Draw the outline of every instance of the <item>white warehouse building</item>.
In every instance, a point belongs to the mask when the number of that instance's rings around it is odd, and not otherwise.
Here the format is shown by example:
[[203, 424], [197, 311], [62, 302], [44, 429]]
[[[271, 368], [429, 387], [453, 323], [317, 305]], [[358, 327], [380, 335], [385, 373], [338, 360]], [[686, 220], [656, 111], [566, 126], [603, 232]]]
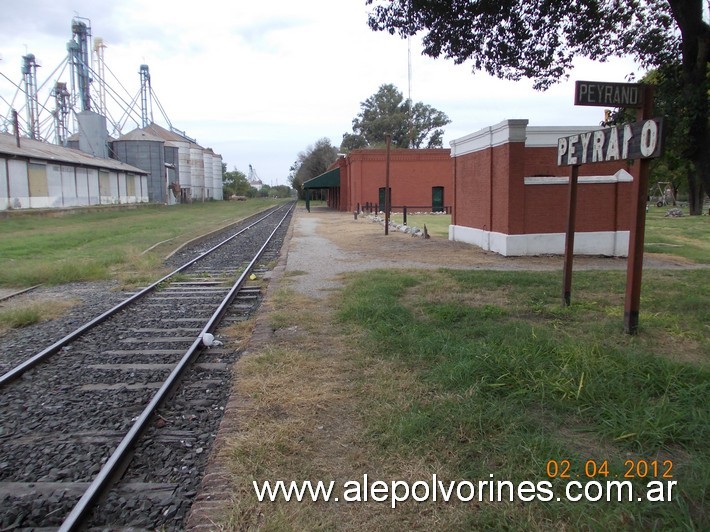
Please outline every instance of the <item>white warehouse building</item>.
[[77, 150], [26, 138], [0, 133], [0, 211], [11, 209], [62, 208], [96, 205], [111, 205], [149, 202], [148, 183], [148, 172], [139, 168], [114, 159], [96, 157]]

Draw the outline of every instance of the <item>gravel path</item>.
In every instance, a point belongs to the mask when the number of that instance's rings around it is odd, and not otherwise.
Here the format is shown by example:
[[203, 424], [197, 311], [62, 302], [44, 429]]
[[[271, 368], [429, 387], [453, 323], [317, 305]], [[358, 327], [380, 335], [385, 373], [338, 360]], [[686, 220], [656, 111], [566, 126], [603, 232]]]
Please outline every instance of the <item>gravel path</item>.
[[[312, 297], [322, 298], [327, 296], [329, 292], [338, 289], [342, 286], [342, 281], [337, 277], [342, 273], [382, 268], [403, 268], [402, 264], [392, 260], [378, 259], [356, 252], [342, 250], [336, 244], [326, 237], [317, 235], [317, 228], [325, 221], [316, 215], [301, 215], [296, 214], [294, 233], [288, 247], [287, 270], [291, 272], [294, 290]], [[428, 265], [422, 264], [418, 267], [427, 267]]]

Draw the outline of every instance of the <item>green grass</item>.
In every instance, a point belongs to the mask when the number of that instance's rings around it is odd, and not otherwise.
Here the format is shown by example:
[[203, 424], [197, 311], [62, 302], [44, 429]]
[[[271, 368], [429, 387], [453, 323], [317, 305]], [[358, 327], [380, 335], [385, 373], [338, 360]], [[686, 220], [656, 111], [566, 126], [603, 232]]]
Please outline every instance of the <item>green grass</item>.
[[[410, 227], [416, 227], [422, 229], [426, 223], [428, 233], [433, 236], [448, 238], [449, 226], [451, 222], [451, 216], [444, 214], [422, 214], [418, 215], [408, 213], [407, 218], [407, 225]], [[403, 223], [403, 215], [400, 213], [393, 213], [391, 219], [394, 223]]]
[[660, 207], [650, 206], [646, 220], [645, 251], [655, 253], [667, 254], [680, 256], [695, 262], [703, 264], [710, 264], [710, 216], [705, 215], [699, 216], [688, 216], [685, 208], [685, 216], [676, 218], [664, 216], [671, 207]]
[[[394, 361], [403, 373], [415, 375], [417, 385], [399, 393], [404, 406], [397, 408], [375, 395], [364, 412], [370, 438], [386, 457], [427, 457], [433, 470], [447, 471], [454, 479], [487, 480], [492, 473], [497, 480], [545, 481], [548, 460], [569, 460], [574, 474], [583, 474], [586, 460], [609, 464], [609, 479], [625, 473], [625, 460], [672, 460], [677, 499], [669, 503], [573, 503], [564, 501], [482, 504], [469, 514], [466, 528], [529, 529], [707, 529], [710, 524], [707, 506], [710, 452], [710, 282], [707, 271], [645, 272], [639, 335], [634, 337], [623, 334], [624, 272], [576, 272], [572, 307], [560, 305], [561, 275], [557, 273], [457, 271], [396, 273], [379, 271], [356, 277], [343, 292], [340, 319], [363, 333], [362, 347], [374, 359]], [[634, 483], [640, 490], [648, 479], [635, 479]], [[553, 485], [561, 490], [559, 478]]]
[[6, 308], [0, 307], [0, 333], [6, 330], [10, 329], [26, 327], [46, 320], [58, 317], [67, 311], [74, 303], [70, 301], [57, 301], [47, 300], [39, 303], [35, 302], [27, 304], [12, 306]]
[[0, 310], [0, 324], [1, 324], [10, 328], [20, 328], [35, 324], [41, 321], [42, 317], [42, 313], [40, 309], [36, 308], [20, 308], [22, 309]]
[[119, 276], [128, 282], [143, 282], [156, 274], [163, 256], [188, 240], [266, 208], [274, 202], [263, 200], [253, 200], [246, 202], [211, 202], [167, 207], [154, 205], [124, 210], [107, 209], [96, 212], [76, 211], [62, 216], [21, 213], [0, 220], [0, 286], [21, 287], [42, 283], [59, 284], [75, 281], [100, 280]]
[[[688, 216], [685, 208], [685, 217], [673, 218], [664, 216], [670, 207], [658, 208], [650, 205], [646, 221], [645, 244], [644, 248], [646, 252], [680, 256], [700, 264], [710, 264], [710, 216]], [[429, 233], [433, 236], [448, 238], [448, 228], [451, 222], [451, 215], [414, 215], [408, 214], [408, 226], [422, 228], [426, 224]], [[401, 213], [394, 213], [391, 218], [395, 223], [402, 223], [403, 218]]]

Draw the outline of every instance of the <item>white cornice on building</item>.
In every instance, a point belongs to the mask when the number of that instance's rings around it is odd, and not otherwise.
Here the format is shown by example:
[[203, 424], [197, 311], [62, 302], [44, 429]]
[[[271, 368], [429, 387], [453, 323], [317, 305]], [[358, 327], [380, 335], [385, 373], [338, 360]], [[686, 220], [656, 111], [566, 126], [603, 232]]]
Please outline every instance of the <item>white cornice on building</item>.
[[485, 128], [450, 142], [451, 150], [451, 156], [455, 157], [514, 142], [524, 142], [526, 147], [556, 147], [559, 138], [577, 134], [602, 128], [598, 126], [538, 126], [528, 127], [528, 119], [510, 119]]

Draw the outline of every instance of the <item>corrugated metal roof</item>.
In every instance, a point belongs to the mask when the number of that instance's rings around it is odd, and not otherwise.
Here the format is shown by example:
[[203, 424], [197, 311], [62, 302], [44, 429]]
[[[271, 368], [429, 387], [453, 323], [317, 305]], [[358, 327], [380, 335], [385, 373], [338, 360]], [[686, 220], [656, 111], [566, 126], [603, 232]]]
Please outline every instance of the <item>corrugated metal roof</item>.
[[[78, 133], [72, 133], [67, 139], [67, 141], [72, 142], [78, 142], [80, 139], [80, 134]], [[107, 137], [109, 142], [113, 142], [116, 139], [110, 135]]]
[[143, 129], [135, 129], [121, 136], [117, 141], [146, 141], [161, 142], [165, 142], [165, 139], [162, 138]]
[[340, 167], [338, 167], [313, 178], [303, 183], [303, 188], [313, 189], [324, 188], [335, 188], [340, 187]]
[[166, 141], [186, 143], [186, 142], [193, 146], [202, 147], [197, 144], [189, 139], [186, 138], [177, 133], [166, 129], [159, 125], [155, 123], [151, 123], [142, 130], [147, 131]]
[[20, 147], [17, 147], [16, 138], [12, 135], [0, 133], [0, 156], [5, 155], [12, 157], [18, 157], [44, 160], [48, 162], [73, 164], [74, 165], [117, 170], [130, 173], [148, 175], [146, 171], [114, 159], [105, 159], [92, 156], [78, 150], [21, 137], [20, 142]]

